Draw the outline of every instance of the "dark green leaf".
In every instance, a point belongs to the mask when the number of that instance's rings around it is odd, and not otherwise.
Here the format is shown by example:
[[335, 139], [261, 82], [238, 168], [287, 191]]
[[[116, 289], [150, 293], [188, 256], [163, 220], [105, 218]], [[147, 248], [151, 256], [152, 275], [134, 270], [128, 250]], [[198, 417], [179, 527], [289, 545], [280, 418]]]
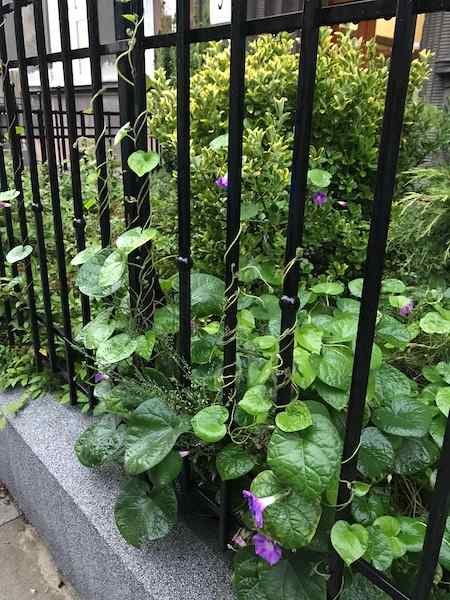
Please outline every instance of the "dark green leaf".
[[128, 422], [126, 440], [125, 467], [128, 473], [136, 475], [153, 468], [167, 456], [174, 446], [178, 438], [181, 434], [190, 430], [189, 418], [176, 415], [160, 398], [154, 397], [140, 405], [132, 414]]
[[243, 448], [234, 444], [229, 444], [218, 453], [216, 459], [216, 466], [219, 474], [222, 480], [225, 481], [239, 478], [251, 471], [257, 463], [257, 458], [253, 455], [252, 455]]
[[122, 488], [114, 509], [116, 524], [121, 534], [129, 544], [138, 547], [149, 541], [164, 538], [175, 525], [177, 517], [177, 502], [175, 493], [171, 486], [151, 489], [148, 483], [138, 478], [134, 478], [123, 483]]
[[123, 435], [116, 427], [115, 419], [108, 416], [103, 418], [102, 420], [92, 425], [80, 435], [75, 445], [75, 452], [79, 460], [84, 466], [92, 468], [102, 465], [116, 457], [122, 448], [123, 442]]
[[389, 440], [375, 427], [368, 427], [363, 430], [361, 437], [361, 444], [358, 459], [358, 470], [366, 477], [373, 479], [383, 477], [392, 471], [394, 459], [394, 450]]
[[339, 464], [341, 443], [338, 433], [330, 421], [322, 415], [314, 414], [312, 427], [297, 433], [286, 433], [276, 429], [269, 442], [267, 459], [269, 464], [279, 479], [300, 493], [310, 498], [316, 498], [327, 488], [336, 472]]

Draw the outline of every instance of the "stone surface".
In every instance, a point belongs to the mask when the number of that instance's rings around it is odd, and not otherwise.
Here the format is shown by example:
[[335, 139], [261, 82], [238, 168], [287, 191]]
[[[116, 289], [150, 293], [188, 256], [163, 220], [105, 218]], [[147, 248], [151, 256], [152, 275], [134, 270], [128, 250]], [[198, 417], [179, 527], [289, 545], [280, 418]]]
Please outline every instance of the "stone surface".
[[[0, 480], [5, 481], [13, 497], [29, 521], [45, 539], [61, 573], [76, 589], [82, 600], [232, 600], [229, 565], [224, 555], [182, 522], [167, 538], [150, 544], [143, 550], [129, 547], [120, 536], [114, 524], [113, 509], [119, 486], [120, 475], [112, 470], [91, 471], [78, 463], [73, 451], [74, 441], [91, 420], [76, 409], [60, 406], [50, 397], [33, 402], [10, 421], [8, 427], [0, 433]], [[215, 539], [216, 525], [211, 526], [211, 519], [201, 521], [203, 529]], [[15, 399], [18, 393], [0, 395], [0, 405]]]
[[15, 506], [11, 501], [9, 497], [5, 496], [6, 497], [0, 497], [0, 527], [19, 517], [19, 512]]
[[0, 526], [0, 600], [75, 600], [74, 596], [61, 579], [47, 549], [31, 526], [27, 525], [22, 518], [18, 517]]

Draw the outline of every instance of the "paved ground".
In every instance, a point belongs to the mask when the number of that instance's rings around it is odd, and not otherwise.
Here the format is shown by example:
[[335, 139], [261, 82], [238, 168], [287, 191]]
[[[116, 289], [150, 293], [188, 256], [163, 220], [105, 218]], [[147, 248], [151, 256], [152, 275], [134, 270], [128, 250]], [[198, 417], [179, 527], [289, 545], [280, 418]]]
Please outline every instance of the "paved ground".
[[33, 528], [25, 522], [12, 502], [5, 489], [0, 482], [0, 600], [75, 600], [75, 596], [64, 583], [59, 575], [47, 549]]

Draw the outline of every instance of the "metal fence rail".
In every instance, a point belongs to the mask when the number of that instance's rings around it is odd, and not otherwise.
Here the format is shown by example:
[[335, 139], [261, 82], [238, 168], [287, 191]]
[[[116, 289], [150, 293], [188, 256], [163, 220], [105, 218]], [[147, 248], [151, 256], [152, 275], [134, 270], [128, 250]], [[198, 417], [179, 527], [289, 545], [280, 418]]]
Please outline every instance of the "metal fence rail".
[[[237, 297], [238, 284], [243, 128], [245, 113], [245, 65], [247, 36], [301, 30], [301, 47], [285, 260], [287, 268], [280, 302], [281, 312], [280, 350], [282, 361], [279, 380], [278, 404], [285, 404], [290, 396], [290, 373], [293, 362], [292, 329], [299, 304], [300, 271], [295, 260], [303, 232], [319, 31], [320, 27], [397, 16], [384, 115], [360, 315], [342, 461], [341, 481], [352, 481], [355, 477], [390, 215], [417, 15], [450, 9], [450, 0], [365, 0], [323, 7], [320, 0], [305, 0], [304, 10], [286, 15], [246, 20], [246, 0], [232, 0], [232, 23], [190, 30], [189, 0], [177, 0], [177, 33], [145, 36], [141, 27], [132, 50], [135, 72], [131, 74], [129, 61], [119, 57], [128, 47], [124, 15], [132, 11], [142, 18], [143, 0], [116, 4], [116, 42], [102, 45], [99, 40], [97, 0], [88, 0], [89, 47], [73, 50], [70, 46], [68, 0], [58, 0], [62, 52], [47, 53], [41, 0], [21, 0], [5, 3], [0, 0], [0, 14], [14, 14], [18, 60], [8, 61], [4, 27], [0, 28], [0, 58], [3, 64], [3, 90], [14, 173], [14, 186], [20, 193], [18, 200], [21, 243], [28, 242], [27, 217], [24, 204], [20, 147], [19, 114], [23, 120], [29, 154], [35, 224], [40, 260], [40, 273], [45, 315], [37, 315], [30, 257], [26, 261], [28, 307], [37, 366], [42, 362], [40, 332], [45, 325], [51, 368], [63, 371], [69, 384], [71, 401], [76, 404], [77, 387], [88, 393], [93, 406], [92, 385], [87, 391], [75, 381], [64, 234], [61, 213], [55, 140], [67, 138], [73, 196], [74, 234], [78, 250], [84, 249], [86, 241], [80, 174], [80, 155], [75, 142], [80, 132], [95, 139], [100, 207], [99, 230], [103, 248], [110, 243], [109, 197], [105, 139], [112, 136], [111, 114], [103, 109], [100, 56], [116, 55], [123, 77], [119, 78], [120, 124], [142, 119], [136, 147], [126, 137], [121, 144], [124, 196], [142, 200], [135, 203], [124, 202], [124, 218], [127, 226], [145, 226], [149, 220], [148, 177], [139, 178], [127, 168], [127, 158], [136, 148], [147, 150], [145, 58], [146, 49], [176, 46], [177, 60], [178, 266], [180, 281], [180, 352], [185, 362], [190, 365], [191, 336], [191, 307], [190, 276], [192, 265], [190, 235], [190, 44], [223, 39], [231, 40], [228, 171], [229, 175], [226, 222], [225, 317], [223, 380], [224, 400], [235, 397]], [[394, 599], [426, 600], [430, 592], [445, 527], [450, 491], [450, 425], [447, 424], [419, 573], [413, 599], [402, 593], [386, 576], [361, 559], [353, 567]], [[62, 331], [53, 323], [53, 301], [50, 295], [35, 145], [36, 138], [45, 141], [51, 196], [63, 322]], [[81, 113], [76, 111], [72, 59], [90, 58], [93, 87], [93, 129], [88, 133]], [[133, 257], [129, 275], [132, 303], [139, 286], [138, 270], [149, 263], [145, 277], [146, 318], [151, 319], [155, 300], [160, 292], [155, 271], [148, 259], [151, 249], [146, 247]], [[48, 64], [59, 61], [64, 64], [65, 110], [54, 111], [48, 77]], [[28, 66], [38, 66], [42, 85], [42, 125], [37, 125], [29, 99], [27, 72]], [[21, 7], [31, 4], [34, 8], [37, 56], [25, 56]], [[330, 556], [329, 600], [339, 597], [345, 565], [333, 551]], [[222, 485], [220, 506], [214, 508], [220, 516], [220, 537], [225, 547], [229, 531], [228, 484]], [[7, 240], [0, 239], [0, 275], [6, 271], [2, 247], [15, 245], [11, 211], [5, 209]], [[19, 68], [24, 104], [19, 113], [9, 75], [11, 69]], [[349, 516], [349, 489], [340, 483], [338, 504], [347, 507], [336, 516]], [[82, 323], [89, 323], [91, 306], [88, 297], [81, 296]], [[62, 369], [55, 350], [56, 338], [63, 338], [66, 364]], [[0, 147], [0, 189], [8, 189], [3, 151]], [[7, 319], [13, 308], [7, 304]], [[134, 85], [126, 84], [133, 75]]]

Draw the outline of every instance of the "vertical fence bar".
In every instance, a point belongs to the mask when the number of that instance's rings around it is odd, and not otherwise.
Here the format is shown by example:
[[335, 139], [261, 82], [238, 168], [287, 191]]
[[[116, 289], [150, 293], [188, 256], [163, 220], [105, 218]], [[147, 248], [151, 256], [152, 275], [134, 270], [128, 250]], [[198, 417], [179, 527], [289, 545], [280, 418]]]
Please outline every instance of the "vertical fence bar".
[[[223, 403], [230, 404], [234, 403], [236, 392], [236, 360], [237, 344], [236, 337], [239, 288], [238, 282], [240, 243], [240, 213], [242, 181], [241, 177], [242, 167], [245, 100], [245, 72], [247, 0], [232, 0], [230, 77], [229, 94], [229, 131], [227, 215], [225, 265], [225, 307], [224, 340], [223, 391]], [[225, 481], [222, 485], [220, 521], [220, 542], [222, 547], [226, 546], [228, 534], [228, 513], [229, 495]]]
[[42, 100], [42, 96], [39, 92], [39, 108], [37, 114], [38, 128], [40, 144], [41, 160], [42, 164], [43, 163], [47, 162], [47, 152], [45, 134], [43, 121]]
[[[14, 333], [12, 323], [12, 316], [11, 303], [8, 297], [4, 302], [4, 312], [7, 330], [8, 342], [10, 346], [14, 346]], [[0, 234], [0, 277], [5, 279], [6, 275], [5, 254], [3, 240], [1, 233]]]
[[69, 300], [69, 293], [66, 269], [63, 226], [61, 213], [57, 163], [55, 153], [55, 144], [52, 117], [52, 103], [48, 76], [44, 22], [41, 0], [33, 0], [35, 32], [43, 102], [44, 122], [48, 149], [48, 170], [51, 195], [53, 220], [59, 279], [64, 338], [66, 363], [71, 404], [75, 404], [77, 400], [75, 377], [74, 358], [72, 344], [71, 320]]
[[[53, 101], [50, 90], [51, 105], [52, 109], [52, 125], [54, 133], [54, 143], [56, 147], [57, 164], [60, 169], [62, 168], [62, 159], [60, 142], [59, 123], [58, 113], [57, 110], [53, 110]], [[44, 113], [44, 121], [45, 119], [45, 111]]]
[[319, 10], [321, 5], [320, 0], [305, 0], [302, 24], [295, 123], [292, 170], [291, 180], [283, 286], [283, 294], [280, 300], [281, 314], [280, 349], [281, 367], [278, 379], [278, 389], [277, 400], [278, 404], [288, 404], [291, 398], [291, 376], [293, 364], [294, 337], [299, 300], [298, 295], [300, 273], [297, 253], [303, 243], [304, 218], [307, 195], [307, 182], [312, 125], [319, 33]]
[[[118, 87], [119, 95], [120, 125], [128, 122], [134, 131], [136, 139], [135, 143], [127, 136], [121, 142], [121, 153], [125, 207], [125, 219], [128, 228], [148, 225], [150, 218], [149, 187], [149, 176], [138, 178], [128, 166], [128, 157], [137, 149], [146, 150], [147, 144], [145, 59], [143, 43], [143, 8], [141, 0], [134, 3], [134, 8], [139, 23], [134, 47], [123, 53], [117, 58], [119, 75]], [[156, 284], [158, 296], [162, 296], [150, 260], [152, 245], [148, 244], [131, 255], [129, 268], [130, 296], [132, 310], [136, 312], [138, 300], [141, 305], [139, 319], [143, 325], [150, 320], [154, 310], [155, 288]], [[126, 24], [123, 15], [129, 13], [130, 7], [116, 3], [116, 39], [127, 39]]]
[[67, 159], [66, 142], [65, 129], [64, 114], [62, 102], [62, 95], [61, 88], [57, 87], [57, 97], [59, 117], [60, 129], [60, 143], [61, 147], [63, 164], [62, 163], [63, 170], [67, 170]]
[[98, 17], [98, 4], [97, 0], [91, 0], [87, 2], [87, 11], [90, 61], [92, 89], [93, 98], [92, 103], [94, 123], [95, 147], [97, 170], [97, 183], [99, 203], [100, 226], [102, 247], [107, 247], [110, 243], [110, 218], [107, 164], [105, 138], [106, 132], [104, 114], [104, 107], [102, 89], [101, 56]]
[[48, 357], [51, 369], [56, 373], [57, 367], [56, 350], [55, 345], [53, 315], [49, 283], [47, 253], [43, 220], [43, 209], [40, 190], [34, 134], [33, 115], [26, 63], [26, 56], [21, 5], [15, 4], [14, 9], [14, 21], [17, 53], [19, 65], [19, 71], [23, 102], [24, 124], [28, 151], [32, 198], [32, 206], [34, 214], [39, 260], [39, 268], [46, 325]]
[[[19, 193], [17, 200], [17, 206], [22, 245], [26, 246], [29, 242], [22, 179], [22, 172], [23, 168], [19, 136], [16, 130], [18, 124], [17, 111], [13, 88], [11, 84], [8, 63], [5, 28], [3, 25], [0, 29], [0, 59], [2, 63], [2, 73], [3, 85], [8, 121], [8, 132], [13, 168], [13, 175], [15, 188]], [[42, 369], [42, 358], [40, 352], [40, 340], [33, 278], [32, 259], [30, 255], [24, 259], [24, 267], [26, 280], [30, 328], [37, 370]], [[2, 0], [0, 0], [0, 8], [2, 5]]]
[[[147, 104], [147, 85], [145, 69], [144, 25], [144, 7], [143, 0], [135, 0], [135, 11], [138, 21], [134, 46], [132, 53], [132, 59], [134, 75], [134, 86], [135, 120], [134, 125], [136, 150], [148, 151], [148, 132], [147, 121], [148, 117]], [[144, 326], [151, 322], [157, 301], [162, 301], [163, 295], [152, 262], [152, 245], [150, 241], [144, 246], [140, 248], [134, 259], [140, 267], [139, 277], [140, 295], [140, 302], [138, 308], [139, 320]], [[142, 177], [135, 177], [138, 218], [141, 227], [149, 227], [151, 220], [150, 187], [151, 174], [146, 174]]]
[[[16, 245], [15, 240], [14, 226], [13, 225], [11, 208], [5, 208], [4, 210], [6, 234], [9, 250]], [[8, 182], [6, 170], [3, 146], [0, 144], [0, 188], [2, 192], [8, 190]], [[18, 325], [22, 326], [24, 321], [22, 312], [19, 308], [16, 312]], [[17, 262], [11, 265], [11, 272], [13, 279], [18, 276]]]
[[[189, 39], [190, 17], [190, 0], [177, 0], [176, 14], [177, 18], [177, 159], [178, 223], [178, 247], [179, 255], [177, 259], [179, 272], [180, 308], [180, 327], [179, 350], [184, 363], [189, 372], [191, 363], [191, 272], [192, 262], [191, 255], [190, 190], [190, 50]], [[191, 374], [182, 372], [182, 380], [187, 384]]]
[[[86, 239], [85, 232], [86, 222], [84, 216], [80, 167], [80, 155], [77, 142], [78, 135], [75, 91], [74, 87], [73, 66], [71, 55], [70, 26], [67, 0], [58, 0], [61, 41], [61, 47], [65, 89], [65, 105], [66, 105], [70, 163], [74, 216], [73, 222], [78, 253], [86, 248]], [[80, 296], [83, 326], [91, 320], [91, 310], [89, 297], [81, 293]], [[93, 384], [93, 369], [89, 374], [89, 399], [91, 410], [94, 405]], [[92, 357], [92, 352], [87, 351], [87, 356]]]
[[[374, 340], [377, 315], [392, 201], [408, 86], [416, 22], [416, 16], [413, 12], [413, 0], [398, 0], [396, 21], [379, 152], [377, 175], [365, 268], [365, 273], [360, 312], [351, 385], [337, 505], [345, 508], [336, 514], [344, 519], [349, 516], [350, 491], [346, 482], [356, 479], [358, 455], [373, 344]], [[334, 599], [341, 589], [344, 565], [342, 561], [334, 553], [331, 558], [331, 574], [328, 590], [329, 598]]]
[[448, 515], [450, 492], [450, 416], [447, 421], [437, 474], [434, 492], [427, 527], [424, 543], [421, 562], [414, 591], [414, 600], [427, 600], [431, 591], [438, 561], [447, 519]]

